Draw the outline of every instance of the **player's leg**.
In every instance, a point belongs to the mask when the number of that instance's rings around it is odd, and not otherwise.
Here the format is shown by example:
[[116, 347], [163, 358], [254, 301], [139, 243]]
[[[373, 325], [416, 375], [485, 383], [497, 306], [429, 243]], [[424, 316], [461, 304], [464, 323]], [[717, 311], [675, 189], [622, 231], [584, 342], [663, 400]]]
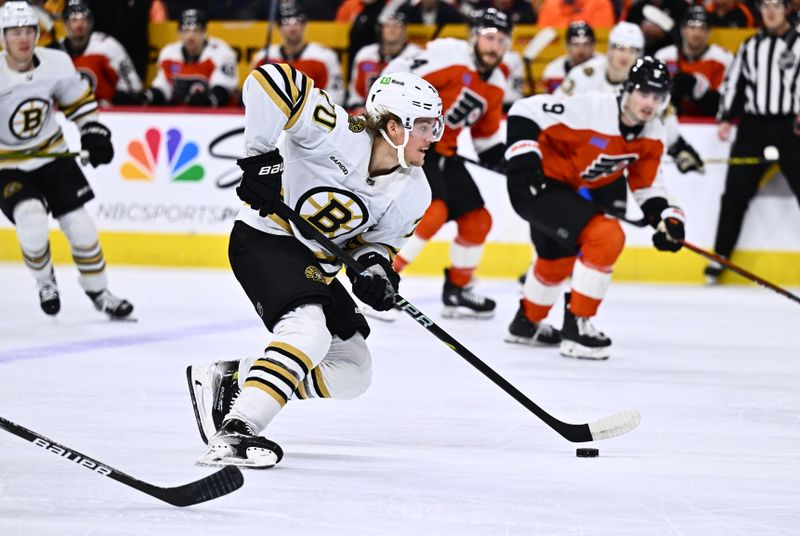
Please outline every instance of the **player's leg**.
[[[720, 256], [729, 258], [734, 249], [739, 237], [744, 217], [751, 200], [757, 193], [759, 181], [768, 166], [764, 165], [732, 165], [728, 167], [724, 191], [721, 198], [714, 250]], [[730, 153], [730, 158], [760, 156], [765, 145], [764, 138], [768, 133], [755, 122], [743, 120], [737, 131], [737, 134]], [[716, 284], [724, 268], [718, 263], [712, 261], [704, 270], [707, 285]]]
[[486, 208], [479, 190], [463, 161], [454, 159], [447, 161], [445, 168], [445, 178], [448, 196], [447, 200], [449, 217], [457, 223], [457, 236], [451, 244], [451, 266], [445, 270], [445, 280], [442, 297], [444, 305], [443, 316], [450, 317], [463, 317], [486, 318], [493, 316], [496, 305], [495, 301], [473, 292], [473, 276], [482, 256], [485, 241], [492, 225], [491, 215]]
[[563, 356], [589, 359], [608, 359], [610, 352], [611, 340], [593, 326], [592, 321], [611, 283], [613, 266], [623, 249], [625, 236], [618, 220], [610, 219], [603, 215], [595, 215], [587, 224], [581, 232], [578, 239], [581, 255], [575, 262], [572, 274], [571, 292], [566, 295], [564, 321], [561, 331], [562, 341], [560, 351]]
[[60, 299], [55, 279], [51, 257], [49, 238], [48, 213], [44, 203], [44, 196], [38, 186], [33, 173], [14, 169], [0, 170], [0, 209], [14, 223], [17, 239], [26, 265], [36, 280], [42, 310], [49, 315], [56, 315], [60, 309]]
[[427, 243], [449, 219], [448, 209], [446, 203], [446, 186], [443, 176], [443, 167], [446, 160], [431, 148], [426, 156], [423, 168], [431, 189], [432, 201], [415, 230], [403, 246], [393, 262], [393, 267], [398, 274], [421, 253]]
[[213, 465], [239, 465], [255, 467], [270, 467], [280, 460], [282, 453], [275, 443], [258, 436], [279, 412], [311, 370], [319, 364], [328, 352], [332, 338], [328, 328], [324, 309], [333, 306], [332, 294], [324, 282], [313, 254], [301, 243], [292, 237], [268, 235], [237, 221], [231, 234], [229, 257], [234, 274], [267, 328], [274, 334], [263, 355], [246, 368], [239, 366], [239, 378], [242, 388], [229, 413], [225, 416], [220, 429], [209, 441], [208, 450], [198, 463]]

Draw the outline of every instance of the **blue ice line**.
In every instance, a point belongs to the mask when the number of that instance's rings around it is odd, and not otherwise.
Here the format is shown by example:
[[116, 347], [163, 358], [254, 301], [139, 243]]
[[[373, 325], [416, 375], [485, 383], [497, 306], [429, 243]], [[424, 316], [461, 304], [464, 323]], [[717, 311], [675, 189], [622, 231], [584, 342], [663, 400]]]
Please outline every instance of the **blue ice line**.
[[0, 352], [0, 364], [46, 357], [62, 354], [68, 354], [114, 348], [126, 347], [158, 342], [177, 340], [198, 335], [207, 335], [213, 333], [253, 328], [261, 325], [256, 321], [237, 320], [232, 322], [192, 326], [160, 332], [121, 336], [35, 347]]

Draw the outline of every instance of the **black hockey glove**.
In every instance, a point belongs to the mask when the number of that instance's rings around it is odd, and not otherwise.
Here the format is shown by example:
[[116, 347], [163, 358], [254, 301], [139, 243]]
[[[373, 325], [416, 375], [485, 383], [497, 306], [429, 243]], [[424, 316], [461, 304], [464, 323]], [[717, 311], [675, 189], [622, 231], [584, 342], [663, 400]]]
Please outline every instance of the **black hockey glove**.
[[241, 183], [236, 189], [237, 196], [251, 206], [254, 210], [258, 210], [260, 216], [265, 217], [274, 212], [275, 207], [280, 200], [281, 189], [282, 185], [283, 159], [277, 149], [270, 152], [237, 160], [237, 164], [243, 171]]
[[510, 201], [515, 211], [526, 220], [530, 219], [525, 215], [530, 209], [529, 204], [537, 196], [541, 194], [546, 187], [546, 180], [538, 154], [530, 152], [513, 158], [507, 163], [506, 172]]
[[400, 276], [393, 270], [391, 261], [377, 253], [372, 252], [361, 256], [357, 259], [366, 269], [366, 273], [356, 273], [348, 267], [347, 274], [351, 281], [353, 294], [366, 304], [378, 311], [385, 311], [393, 308], [394, 297], [399, 288]]
[[690, 171], [696, 171], [701, 174], [705, 173], [703, 161], [699, 154], [692, 146], [688, 144], [682, 136], [668, 148], [668, 154], [672, 156], [679, 171], [684, 174]]
[[479, 161], [482, 166], [493, 171], [503, 173], [504, 162], [505, 144], [500, 143], [478, 154]]
[[681, 240], [685, 238], [684, 215], [680, 208], [673, 206], [669, 206], [660, 213], [660, 221], [656, 228], [656, 232], [652, 238], [653, 243], [656, 248], [661, 251], [669, 251], [676, 252], [682, 248]]
[[211, 91], [206, 91], [202, 92], [196, 92], [187, 96], [184, 103], [190, 106], [205, 107], [216, 107], [218, 104], [216, 97]]
[[96, 168], [100, 165], [110, 163], [114, 155], [114, 149], [111, 143], [111, 134], [108, 128], [97, 122], [88, 122], [82, 126], [80, 130], [81, 136], [81, 144], [82, 150], [88, 151], [88, 160], [91, 165]]

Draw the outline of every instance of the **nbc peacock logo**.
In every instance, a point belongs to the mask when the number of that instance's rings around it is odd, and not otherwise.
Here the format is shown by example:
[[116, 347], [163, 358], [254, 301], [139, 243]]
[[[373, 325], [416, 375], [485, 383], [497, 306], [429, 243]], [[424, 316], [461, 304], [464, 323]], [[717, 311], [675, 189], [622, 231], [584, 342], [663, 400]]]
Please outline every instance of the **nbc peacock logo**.
[[123, 178], [127, 180], [138, 181], [153, 181], [156, 175], [159, 158], [165, 153], [167, 161], [166, 163], [171, 180], [175, 182], [194, 182], [202, 180], [205, 174], [204, 168], [196, 162], [199, 155], [199, 148], [196, 142], [184, 140], [181, 130], [172, 127], [166, 131], [166, 136], [162, 136], [162, 132], [156, 128], [149, 128], [145, 133], [144, 140], [132, 140], [128, 146], [128, 158], [123, 164], [120, 171]]

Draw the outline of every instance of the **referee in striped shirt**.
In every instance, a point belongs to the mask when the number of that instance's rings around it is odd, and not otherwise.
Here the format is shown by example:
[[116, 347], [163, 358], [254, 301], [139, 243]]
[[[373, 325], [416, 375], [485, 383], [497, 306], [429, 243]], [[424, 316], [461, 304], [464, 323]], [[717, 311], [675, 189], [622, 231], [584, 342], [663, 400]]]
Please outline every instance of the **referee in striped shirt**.
[[[776, 146], [780, 152], [779, 165], [796, 197], [800, 200], [800, 39], [788, 20], [788, 2], [781, 0], [760, 0], [759, 6], [762, 17], [762, 29], [741, 45], [729, 69], [723, 86], [718, 118], [720, 122], [718, 133], [720, 140], [727, 140], [730, 134], [732, 118], [740, 118], [736, 137], [730, 153], [731, 157], [762, 157], [765, 146]], [[748, 205], [757, 192], [760, 179], [768, 166], [764, 163], [759, 165], [731, 165], [728, 169], [724, 192], [722, 196], [714, 250], [726, 259], [734, 250]], [[722, 266], [711, 262], [705, 270], [707, 284], [714, 284], [723, 270]]]

